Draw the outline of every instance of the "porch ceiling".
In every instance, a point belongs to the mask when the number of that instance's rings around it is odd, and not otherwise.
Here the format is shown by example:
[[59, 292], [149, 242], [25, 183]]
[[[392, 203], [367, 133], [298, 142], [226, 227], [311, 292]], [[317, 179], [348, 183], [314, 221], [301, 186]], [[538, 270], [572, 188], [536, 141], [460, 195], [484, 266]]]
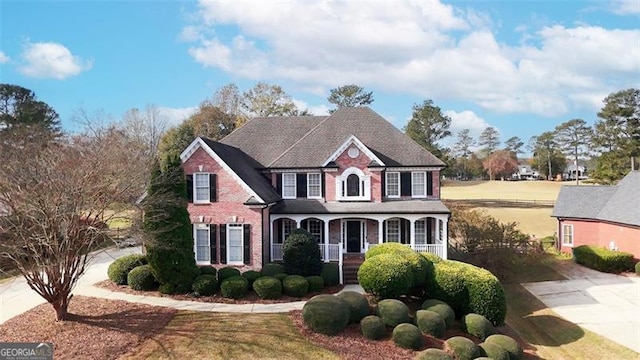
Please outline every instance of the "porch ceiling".
[[450, 210], [440, 200], [403, 200], [379, 202], [335, 202], [327, 203], [317, 200], [305, 199], [307, 200], [282, 200], [272, 207], [271, 214], [451, 214]]

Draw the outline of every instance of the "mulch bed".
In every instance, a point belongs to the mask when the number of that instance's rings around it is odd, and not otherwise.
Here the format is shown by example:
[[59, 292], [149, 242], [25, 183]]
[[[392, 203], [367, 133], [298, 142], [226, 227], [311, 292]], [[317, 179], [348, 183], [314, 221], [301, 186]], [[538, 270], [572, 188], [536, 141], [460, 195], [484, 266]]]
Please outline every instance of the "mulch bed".
[[50, 342], [54, 344], [54, 359], [115, 359], [139, 345], [145, 339], [160, 331], [169, 323], [176, 313], [176, 309], [112, 300], [74, 295], [69, 306], [69, 320], [57, 322], [51, 305], [43, 304], [9, 320], [0, 326], [0, 339], [4, 342]]

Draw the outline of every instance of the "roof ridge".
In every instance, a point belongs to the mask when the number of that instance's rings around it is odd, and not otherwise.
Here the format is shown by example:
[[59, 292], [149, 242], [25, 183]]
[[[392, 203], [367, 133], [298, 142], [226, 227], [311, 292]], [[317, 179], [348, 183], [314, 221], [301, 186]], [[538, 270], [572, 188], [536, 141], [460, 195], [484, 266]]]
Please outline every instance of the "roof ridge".
[[328, 119], [334, 115], [332, 114], [328, 116], [327, 116], [314, 127], [311, 129], [296, 141], [288, 148], [268, 164], [267, 163], [266, 167], [270, 167], [271, 166], [277, 161], [285, 155], [304, 139], [310, 134], [314, 131]]

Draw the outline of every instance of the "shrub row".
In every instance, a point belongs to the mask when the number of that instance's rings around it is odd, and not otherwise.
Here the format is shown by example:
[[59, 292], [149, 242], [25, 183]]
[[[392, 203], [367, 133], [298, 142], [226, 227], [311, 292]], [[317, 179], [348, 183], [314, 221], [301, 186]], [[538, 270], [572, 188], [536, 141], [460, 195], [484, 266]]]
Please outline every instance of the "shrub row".
[[613, 251], [602, 247], [587, 245], [582, 245], [573, 248], [573, 254], [574, 258], [577, 263], [602, 272], [613, 273], [618, 273], [628, 271], [632, 271], [634, 264], [633, 254], [619, 251]]
[[127, 278], [130, 271], [139, 266], [147, 264], [146, 256], [138, 254], [131, 254], [119, 258], [114, 261], [109, 265], [107, 273], [108, 273], [108, 278], [113, 282], [119, 285], [128, 285]]

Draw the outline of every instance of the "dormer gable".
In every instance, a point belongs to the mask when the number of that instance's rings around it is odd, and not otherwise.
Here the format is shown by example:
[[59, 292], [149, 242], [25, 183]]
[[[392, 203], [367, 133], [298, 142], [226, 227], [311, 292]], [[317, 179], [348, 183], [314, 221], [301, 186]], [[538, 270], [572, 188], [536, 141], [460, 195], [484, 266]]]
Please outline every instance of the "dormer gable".
[[357, 158], [361, 153], [368, 157], [370, 164], [375, 164], [375, 166], [385, 166], [384, 162], [377, 156], [363, 143], [354, 135], [350, 135], [322, 164], [324, 168], [330, 164], [335, 163], [338, 158], [346, 151], [348, 156], [351, 158]]

